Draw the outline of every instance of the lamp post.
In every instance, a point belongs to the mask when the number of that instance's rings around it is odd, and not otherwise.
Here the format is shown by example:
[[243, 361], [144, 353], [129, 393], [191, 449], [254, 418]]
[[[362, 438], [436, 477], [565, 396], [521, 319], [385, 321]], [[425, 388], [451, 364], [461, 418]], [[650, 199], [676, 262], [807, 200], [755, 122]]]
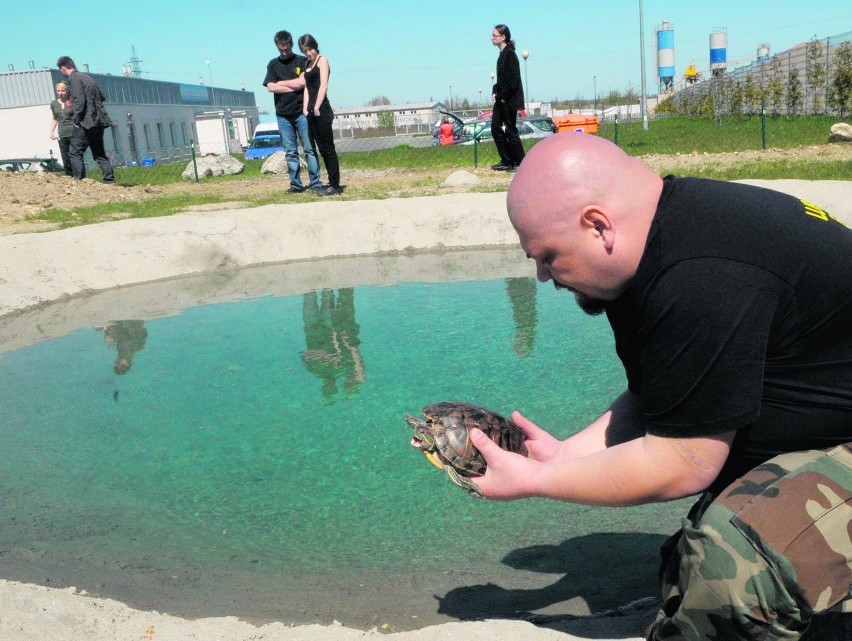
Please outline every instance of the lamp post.
[[643, 2], [639, 0], [639, 17], [640, 39], [641, 82], [640, 112], [643, 130], [648, 131], [647, 101], [645, 61], [644, 28]]
[[482, 105], [482, 98], [481, 100], [482, 93], [482, 89], [481, 87], [478, 89], [479, 93], [479, 105], [481, 111]]
[[215, 106], [215, 90], [213, 86], [212, 74], [211, 67], [211, 60], [206, 58], [205, 63], [208, 68], [208, 74], [210, 82], [211, 98], [212, 106]]
[[449, 85], [449, 93], [450, 111], [454, 110], [453, 109], [452, 88], [452, 85]]
[[528, 50], [523, 50], [521, 54], [524, 60], [525, 86], [525, 110], [529, 116], [528, 102], [529, 103], [528, 87], [527, 64], [527, 60], [529, 56]]
[[593, 76], [594, 88], [594, 107], [595, 115], [597, 115], [597, 101], [596, 80], [596, 76], [597, 75]]
[[490, 72], [489, 76], [491, 80], [492, 86], [492, 94], [493, 92], [493, 86], [496, 75], [494, 71]]

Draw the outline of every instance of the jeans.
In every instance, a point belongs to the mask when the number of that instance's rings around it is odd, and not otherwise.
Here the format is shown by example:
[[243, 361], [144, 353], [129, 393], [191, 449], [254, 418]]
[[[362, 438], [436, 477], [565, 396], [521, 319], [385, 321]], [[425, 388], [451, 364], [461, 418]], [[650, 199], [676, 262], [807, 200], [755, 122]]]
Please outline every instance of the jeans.
[[64, 169], [64, 174], [69, 177], [73, 176], [70, 152], [71, 136], [67, 137], [60, 137], [58, 140], [58, 144], [61, 158]]
[[277, 117], [277, 119], [284, 146], [285, 147], [291, 187], [302, 189], [304, 187], [300, 178], [300, 166], [298, 152], [298, 142], [300, 142], [304, 151], [310, 180], [309, 188], [314, 188], [321, 185], [320, 178], [319, 165], [315, 149], [310, 137], [307, 118], [301, 114], [294, 118]]

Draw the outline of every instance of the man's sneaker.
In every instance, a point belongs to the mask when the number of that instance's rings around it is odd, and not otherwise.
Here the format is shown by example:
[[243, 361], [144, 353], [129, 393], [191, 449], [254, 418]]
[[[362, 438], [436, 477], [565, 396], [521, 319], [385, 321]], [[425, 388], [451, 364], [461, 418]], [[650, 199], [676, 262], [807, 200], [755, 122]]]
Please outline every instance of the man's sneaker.
[[300, 193], [304, 191], [304, 188], [302, 187], [291, 186], [287, 191], [286, 193]]
[[502, 163], [498, 163], [491, 166], [491, 169], [497, 171], [504, 171], [508, 169], [509, 167], [510, 166]]
[[341, 195], [343, 190], [339, 187], [328, 185], [323, 190], [316, 192], [321, 196], [326, 196]]
[[506, 167], [505, 171], [513, 173], [517, 172], [519, 167], [518, 165], [512, 165], [507, 167]]
[[317, 184], [309, 187], [310, 190], [319, 195], [321, 195], [321, 192], [328, 186], [322, 183]]

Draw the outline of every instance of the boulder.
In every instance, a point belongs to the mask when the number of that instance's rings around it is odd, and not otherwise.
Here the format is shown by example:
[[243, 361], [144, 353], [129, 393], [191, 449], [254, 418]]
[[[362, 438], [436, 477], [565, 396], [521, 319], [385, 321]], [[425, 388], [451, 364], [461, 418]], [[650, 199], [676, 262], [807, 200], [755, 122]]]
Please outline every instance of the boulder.
[[830, 129], [829, 142], [852, 142], [852, 125], [845, 123], [837, 123], [832, 125]]
[[[196, 158], [197, 172], [199, 178], [214, 176], [231, 175], [241, 173], [244, 169], [243, 163], [228, 154], [216, 155], [212, 154]], [[195, 180], [195, 168], [191, 160], [181, 175], [183, 180]]]
[[475, 174], [464, 170], [458, 170], [449, 175], [442, 185], [442, 187], [459, 187], [479, 184], [480, 180]]
[[261, 168], [261, 173], [264, 174], [270, 173], [275, 174], [287, 174], [288, 170], [286, 153], [282, 151], [276, 151], [267, 157], [264, 161]]

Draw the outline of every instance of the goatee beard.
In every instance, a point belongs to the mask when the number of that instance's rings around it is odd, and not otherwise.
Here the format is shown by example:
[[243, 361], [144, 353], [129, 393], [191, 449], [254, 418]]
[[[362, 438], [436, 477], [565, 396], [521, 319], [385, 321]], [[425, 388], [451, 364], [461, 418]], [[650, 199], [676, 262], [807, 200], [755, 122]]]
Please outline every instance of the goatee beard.
[[605, 312], [606, 308], [606, 301], [600, 299], [596, 299], [576, 291], [569, 287], [561, 284], [554, 280], [553, 282], [554, 286], [557, 290], [566, 290], [570, 291], [574, 294], [576, 303], [582, 311], [591, 316], [599, 315]]

